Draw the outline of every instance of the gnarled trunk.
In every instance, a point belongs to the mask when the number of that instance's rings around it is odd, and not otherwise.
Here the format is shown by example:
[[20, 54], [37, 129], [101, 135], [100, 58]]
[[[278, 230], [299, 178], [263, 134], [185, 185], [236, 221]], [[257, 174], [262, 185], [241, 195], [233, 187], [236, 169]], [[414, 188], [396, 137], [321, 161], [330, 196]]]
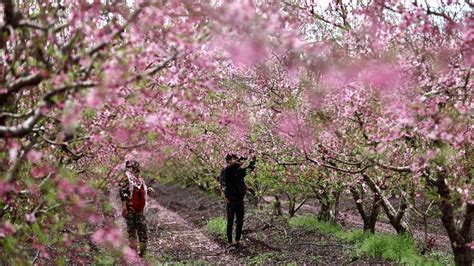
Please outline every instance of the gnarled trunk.
[[289, 194], [285, 192], [288, 198], [288, 204], [289, 202], [288, 211], [289, 217], [293, 217], [296, 213], [304, 204], [306, 202], [307, 198], [303, 199], [298, 205], [297, 201], [297, 197], [295, 195], [294, 197]]
[[364, 209], [363, 200], [363, 194], [355, 188], [351, 188], [351, 192], [355, 201], [357, 209], [363, 220], [363, 228], [364, 232], [375, 233], [375, 227], [380, 209], [381, 202], [380, 197], [376, 194], [373, 195], [372, 203], [370, 207], [370, 211], [368, 212]]
[[464, 220], [459, 228], [456, 225], [454, 214], [454, 207], [453, 205], [449, 187], [445, 181], [446, 178], [444, 173], [440, 173], [435, 183], [435, 185], [441, 198], [439, 205], [442, 214], [441, 219], [450, 240], [455, 259], [456, 265], [472, 265], [472, 250], [470, 246], [472, 239], [472, 235], [471, 228], [474, 217], [474, 204], [467, 203], [466, 210], [464, 216]]
[[400, 208], [397, 212], [395, 209], [383, 193], [383, 192], [373, 179], [368, 176], [364, 174], [363, 176], [364, 180], [371, 189], [373, 193], [380, 197], [382, 207], [385, 213], [389, 219], [390, 224], [394, 227], [398, 234], [407, 234], [405, 233], [411, 234], [411, 231], [407, 223], [402, 219], [408, 206], [403, 198]]
[[321, 193], [316, 195], [316, 197], [319, 201], [321, 205], [320, 210], [318, 216], [319, 219], [327, 221], [337, 221], [337, 219], [339, 212], [339, 203], [340, 191], [332, 191], [331, 193], [327, 192]]
[[273, 211], [274, 215], [281, 216], [283, 213], [280, 199], [278, 195], [275, 195], [275, 199], [273, 203]]

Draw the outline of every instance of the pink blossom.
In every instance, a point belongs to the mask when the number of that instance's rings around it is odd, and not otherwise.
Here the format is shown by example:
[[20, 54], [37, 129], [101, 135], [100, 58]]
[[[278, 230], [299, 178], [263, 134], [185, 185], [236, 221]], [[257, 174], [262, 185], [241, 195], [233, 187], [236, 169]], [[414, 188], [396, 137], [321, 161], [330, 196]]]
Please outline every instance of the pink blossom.
[[159, 125], [163, 120], [165, 120], [162, 115], [155, 113], [156, 114], [151, 114], [146, 117], [145, 120], [146, 125], [150, 127], [154, 127]]
[[294, 143], [299, 147], [301, 151], [307, 151], [311, 149], [314, 144], [314, 137], [310, 129], [307, 124], [298, 117], [298, 114], [293, 113], [289, 113], [283, 117], [280, 121], [278, 128], [276, 128], [277, 133], [281, 134], [281, 135], [290, 140]]
[[0, 181], [0, 199], [4, 199], [4, 196], [8, 193], [13, 190], [13, 187], [11, 183], [9, 182]]
[[242, 41], [235, 44], [230, 50], [231, 59], [235, 64], [240, 65], [251, 66], [256, 64], [260, 62], [265, 57], [267, 53], [262, 40], [254, 39], [247, 39]]
[[9, 150], [9, 159], [12, 163], [15, 160], [18, 154], [19, 149], [18, 147], [14, 147], [10, 149]]
[[138, 255], [134, 250], [127, 246], [123, 248], [122, 253], [125, 260], [129, 263], [137, 263], [141, 260], [140, 259]]
[[130, 138], [131, 134], [132, 133], [128, 130], [124, 128], [118, 128], [113, 134], [118, 141], [122, 142], [126, 142]]
[[102, 104], [103, 100], [101, 95], [95, 90], [92, 90], [87, 96], [86, 100], [88, 105], [93, 108], [97, 108], [98, 107]]
[[15, 226], [10, 223], [10, 221], [6, 220], [5, 220], [3, 224], [0, 228], [0, 238], [3, 238], [7, 236], [13, 235], [16, 231]]
[[79, 122], [80, 114], [79, 107], [77, 106], [72, 106], [72, 103], [68, 103], [68, 106], [65, 107], [66, 110], [64, 112], [61, 118], [61, 122], [63, 126], [65, 132], [72, 132]]
[[40, 166], [36, 166], [32, 168], [31, 173], [34, 178], [40, 178], [46, 176], [50, 171], [49, 167], [47, 165], [44, 165]]
[[68, 247], [71, 245], [72, 245], [72, 241], [69, 236], [69, 234], [65, 233], [63, 235], [63, 242], [67, 248]]
[[35, 213], [29, 213], [25, 215], [25, 220], [30, 224], [34, 223], [36, 220], [36, 218]]
[[42, 157], [42, 153], [37, 151], [33, 149], [29, 151], [26, 156], [27, 156], [27, 160], [32, 163], [37, 163]]
[[91, 239], [94, 243], [99, 244], [107, 245], [112, 247], [116, 249], [120, 247], [123, 243], [123, 240], [121, 232], [118, 228], [110, 228], [108, 229], [100, 229], [95, 232], [91, 237]]

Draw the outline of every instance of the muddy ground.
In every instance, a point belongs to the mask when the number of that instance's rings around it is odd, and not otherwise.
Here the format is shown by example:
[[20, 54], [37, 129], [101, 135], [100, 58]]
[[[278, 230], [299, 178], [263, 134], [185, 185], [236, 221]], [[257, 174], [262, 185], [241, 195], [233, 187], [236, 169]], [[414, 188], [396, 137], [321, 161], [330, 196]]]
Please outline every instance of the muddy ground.
[[150, 242], [150, 256], [161, 262], [195, 262], [224, 264], [269, 263], [326, 264], [332, 265], [349, 264], [390, 264], [383, 260], [357, 256], [353, 248], [347, 244], [334, 239], [327, 235], [316, 233], [309, 233], [302, 230], [295, 230], [290, 228], [285, 217], [269, 215], [269, 210], [265, 208], [261, 209], [252, 208], [247, 203], [243, 237], [243, 247], [236, 251], [228, 251], [226, 241], [219, 237], [210, 235], [205, 228], [207, 221], [212, 218], [218, 216], [224, 217], [225, 212], [223, 200], [219, 197], [205, 193], [193, 188], [183, 188], [177, 185], [165, 185], [158, 183], [154, 183], [155, 194], [147, 215], [148, 219]]
[[[211, 193], [207, 193], [194, 187], [185, 187], [151, 181], [149, 185], [156, 191], [150, 195], [146, 213], [148, 229], [148, 254], [143, 261], [129, 265], [187, 264], [198, 265], [217, 264], [221, 265], [254, 264], [279, 264], [318, 265], [390, 265], [394, 264], [382, 259], [376, 259], [357, 254], [353, 246], [322, 233], [294, 229], [289, 226], [287, 215], [279, 216], [272, 215], [271, 204], [263, 202], [258, 209], [246, 202], [246, 211], [243, 234], [243, 247], [235, 251], [228, 250], [226, 240], [221, 237], [213, 235], [206, 231], [206, 222], [215, 217], [225, 217], [225, 204], [221, 197]], [[98, 247], [93, 245], [88, 238], [78, 244], [88, 248], [73, 255], [74, 259], [71, 263], [79, 265], [89, 265], [98, 263], [97, 257], [103, 255]], [[362, 228], [362, 221], [349, 197], [341, 202], [340, 207], [343, 218], [343, 225], [345, 229]], [[106, 218], [119, 227], [126, 239], [127, 236], [125, 222], [121, 215], [121, 208], [118, 196], [116, 189], [107, 196], [114, 209]], [[434, 220], [429, 233], [437, 238], [436, 248], [450, 253], [449, 242], [442, 231], [442, 227], [436, 225]], [[316, 202], [310, 200], [297, 213], [317, 213], [319, 209]], [[377, 232], [394, 232], [391, 226], [383, 221], [377, 223]], [[117, 265], [127, 265], [120, 253], [115, 253], [110, 264]], [[414, 236], [423, 239], [423, 232], [415, 229]], [[99, 260], [101, 264], [108, 265], [107, 261]]]

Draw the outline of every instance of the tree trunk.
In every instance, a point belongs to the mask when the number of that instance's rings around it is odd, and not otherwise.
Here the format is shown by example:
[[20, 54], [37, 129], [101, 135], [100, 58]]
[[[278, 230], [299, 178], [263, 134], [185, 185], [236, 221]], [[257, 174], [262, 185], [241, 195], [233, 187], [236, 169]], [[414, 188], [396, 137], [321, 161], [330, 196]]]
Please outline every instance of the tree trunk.
[[407, 223], [402, 219], [408, 204], [402, 202], [400, 210], [396, 211], [395, 209], [389, 201], [384, 195], [383, 192], [373, 179], [366, 175], [363, 175], [364, 180], [375, 194], [380, 198], [382, 207], [385, 213], [389, 219], [390, 224], [394, 227], [398, 234], [407, 234], [405, 233], [411, 234], [411, 231]]
[[280, 216], [283, 214], [281, 203], [280, 199], [278, 195], [275, 195], [275, 201], [273, 203], [273, 211], [275, 215]]
[[440, 173], [436, 181], [436, 187], [441, 198], [439, 205], [442, 215], [441, 219], [450, 240], [455, 259], [455, 265], [472, 265], [472, 250], [470, 246], [472, 239], [472, 233], [471, 231], [472, 221], [474, 217], [474, 204], [467, 203], [464, 220], [460, 227], [457, 227], [455, 222], [454, 209], [451, 199], [450, 189], [445, 181], [445, 173]]
[[337, 197], [333, 198], [329, 196], [327, 192], [324, 193], [319, 195], [317, 195], [317, 197], [321, 205], [319, 215], [318, 213], [318, 217], [320, 220], [329, 221], [337, 221], [338, 203], [339, 193], [333, 194]]
[[334, 211], [329, 204], [322, 204], [321, 207], [318, 217], [320, 220], [329, 221], [335, 221], [336, 219], [334, 212]]
[[288, 212], [290, 218], [293, 217], [294, 217], [295, 213], [296, 204], [295, 199], [294, 199], [290, 197], [287, 199], [289, 199], [289, 203]]
[[333, 198], [333, 203], [334, 215], [336, 219], [339, 217], [339, 203], [341, 191], [335, 190], [332, 192]]
[[380, 209], [380, 204], [381, 202], [380, 197], [375, 194], [372, 202], [370, 211], [368, 214], [366, 211], [363, 204], [362, 200], [362, 193], [355, 188], [351, 188], [351, 192], [356, 203], [356, 206], [362, 218], [363, 222], [363, 228], [364, 232], [376, 233], [375, 232], [375, 227]]

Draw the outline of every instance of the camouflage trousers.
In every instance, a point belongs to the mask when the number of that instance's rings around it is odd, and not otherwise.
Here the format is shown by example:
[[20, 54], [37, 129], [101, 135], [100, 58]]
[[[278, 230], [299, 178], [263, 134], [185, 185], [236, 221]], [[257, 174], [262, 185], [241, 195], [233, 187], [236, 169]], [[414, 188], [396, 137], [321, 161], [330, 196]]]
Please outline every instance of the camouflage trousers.
[[142, 211], [137, 213], [129, 211], [128, 215], [126, 220], [129, 238], [132, 249], [137, 249], [137, 236], [140, 243], [140, 255], [144, 254], [146, 250], [146, 246], [148, 238], [147, 235], [147, 230], [146, 219]]

